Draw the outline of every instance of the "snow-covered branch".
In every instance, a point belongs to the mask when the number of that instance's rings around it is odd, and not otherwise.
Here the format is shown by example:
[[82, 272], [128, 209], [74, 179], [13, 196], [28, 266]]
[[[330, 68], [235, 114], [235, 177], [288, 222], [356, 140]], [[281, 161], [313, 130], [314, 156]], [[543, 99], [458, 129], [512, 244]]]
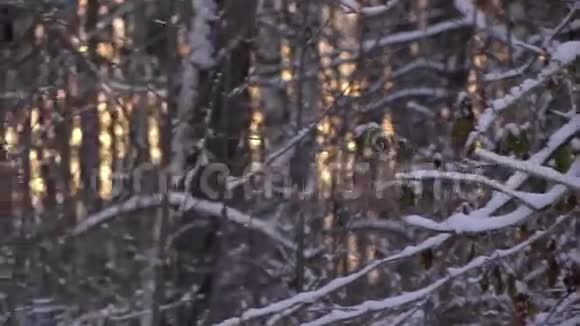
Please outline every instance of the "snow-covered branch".
[[369, 314], [397, 308], [407, 304], [415, 302], [424, 298], [435, 292], [444, 285], [457, 278], [462, 276], [471, 271], [483, 267], [492, 262], [512, 256], [526, 249], [533, 243], [539, 240], [569, 219], [572, 215], [560, 216], [553, 225], [547, 231], [540, 231], [519, 244], [508, 249], [496, 250], [489, 256], [480, 256], [472, 260], [467, 264], [461, 267], [447, 269], [447, 275], [423, 288], [380, 300], [369, 300], [358, 305], [334, 309], [329, 313], [313, 321], [301, 324], [303, 326], [311, 326], [334, 325], [340, 322], [360, 317]]
[[[455, 213], [443, 222], [436, 222], [430, 219], [417, 215], [404, 216], [403, 220], [409, 224], [434, 231], [443, 232], [466, 233], [475, 234], [498, 230], [522, 223], [536, 211], [526, 206], [520, 206], [512, 211], [503, 215], [493, 216], [482, 215], [490, 209], [485, 207], [469, 214], [459, 213]], [[544, 194], [521, 194], [530, 202], [534, 202], [534, 208], [543, 209], [554, 203], [566, 193], [567, 189], [564, 185], [557, 184]], [[496, 209], [500, 207], [511, 197], [502, 192], [503, 197], [495, 202], [493, 197], [488, 204]], [[567, 174], [569, 176], [576, 175], [580, 169], [580, 160], [576, 160]], [[493, 202], [493, 206], [489, 204]]]
[[424, 251], [438, 247], [452, 236], [448, 234], [441, 234], [427, 239], [416, 246], [409, 246], [398, 253], [389, 257], [374, 262], [366, 266], [359, 271], [343, 277], [336, 278], [321, 288], [314, 290], [300, 293], [294, 296], [271, 304], [261, 308], [253, 308], [246, 311], [239, 316], [228, 319], [218, 324], [220, 326], [227, 326], [244, 324], [251, 320], [282, 312], [297, 305], [310, 304], [331, 293], [346, 286], [363, 277], [372, 271], [386, 264], [410, 257], [414, 256]]
[[351, 222], [347, 227], [349, 231], [364, 230], [380, 231], [392, 233], [405, 237], [408, 237], [408, 228], [405, 228], [404, 224], [398, 221], [395, 221], [383, 219], [374, 220], [366, 219], [360, 219], [358, 218]]
[[548, 181], [552, 181], [564, 185], [577, 191], [580, 190], [580, 179], [575, 175], [564, 175], [549, 167], [542, 166], [535, 164], [500, 155], [483, 149], [476, 149], [475, 154], [485, 160], [493, 162], [499, 165], [511, 168]]
[[314, 130], [319, 122], [319, 119], [317, 121], [304, 128], [300, 131], [293, 137], [289, 140], [281, 147], [267, 156], [263, 164], [257, 169], [253, 170], [239, 178], [233, 178], [228, 182], [227, 186], [230, 191], [240, 186], [246, 182], [254, 175], [258, 173], [271, 166], [274, 166], [280, 164], [278, 160], [286, 156], [284, 154], [289, 152], [297, 145], [310, 133]]
[[[557, 149], [570, 139], [575, 134], [580, 130], [580, 116], [576, 116], [552, 134], [544, 147], [529, 158], [528, 162], [536, 164], [543, 164], [555, 153]], [[493, 213], [511, 200], [511, 198], [503, 193], [495, 193], [485, 206], [470, 214], [482, 217], [491, 215]], [[522, 172], [515, 172], [505, 183], [505, 185], [513, 189], [517, 189], [519, 187], [527, 180], [529, 176]]]
[[[114, 205], [95, 214], [86, 217], [71, 232], [71, 236], [80, 236], [100, 225], [121, 217], [121, 215], [128, 213], [160, 206], [163, 202], [163, 194], [153, 194], [151, 195], [145, 195], [135, 196], [122, 203]], [[273, 226], [261, 220], [245, 214], [234, 208], [226, 207], [227, 211], [227, 219], [244, 227], [253, 229], [266, 235], [278, 243], [289, 249], [294, 250], [296, 246], [284, 236], [277, 231]], [[196, 198], [184, 193], [172, 192], [169, 195], [169, 204], [173, 206], [179, 207], [184, 210], [191, 210], [217, 218], [223, 218], [224, 203], [220, 202], [214, 202]]]
[[362, 43], [362, 50], [366, 52], [379, 48], [401, 43], [408, 43], [425, 37], [429, 37], [441, 34], [452, 30], [464, 28], [470, 26], [471, 22], [468, 18], [464, 17], [462, 18], [441, 22], [430, 26], [423, 30], [416, 30], [398, 33], [383, 37], [377, 40], [368, 40]]
[[393, 72], [392, 76], [395, 78], [406, 75], [416, 69], [428, 68], [440, 72], [444, 72], [449, 68], [443, 63], [431, 60], [423, 59], [425, 58], [420, 58], [409, 63], [399, 68]]
[[413, 180], [436, 179], [476, 183], [485, 185], [493, 189], [504, 193], [520, 201], [525, 205], [533, 209], [539, 209], [544, 206], [537, 206], [536, 202], [530, 200], [535, 194], [524, 192], [516, 191], [495, 180], [486, 177], [481, 175], [456, 172], [451, 172], [432, 170], [420, 170], [407, 173], [400, 173], [396, 174], [396, 178], [406, 180]]
[[539, 54], [543, 52], [539, 47], [529, 44], [517, 38], [513, 35], [509, 35], [507, 28], [503, 25], [499, 24], [490, 25], [487, 23], [493, 20], [486, 17], [485, 13], [475, 7], [472, 0], [455, 0], [455, 6], [464, 16], [467, 19], [474, 23], [479, 30], [485, 31], [495, 38], [507, 44], [513, 44], [536, 53]]
[[564, 19], [554, 28], [550, 34], [543, 43], [544, 47], [548, 47], [549, 45], [558, 34], [575, 18], [576, 14], [576, 12], [580, 10], [580, 5], [579, 7], [578, 2], [576, 2], [576, 4], [572, 7], [570, 11]]
[[413, 88], [404, 89], [394, 92], [374, 102], [363, 108], [363, 112], [366, 112], [382, 108], [386, 105], [390, 103], [404, 98], [413, 97], [424, 97], [443, 98], [449, 95], [448, 89], [441, 88], [417, 87]]
[[580, 41], [572, 41], [560, 44], [551, 55], [551, 61], [534, 79], [527, 79], [517, 86], [511, 88], [510, 92], [500, 98], [493, 100], [490, 106], [486, 108], [479, 117], [476, 130], [471, 133], [466, 145], [468, 147], [474, 143], [478, 136], [486, 132], [492, 125], [498, 115], [503, 111], [507, 109], [520, 100], [526, 95], [548, 82], [552, 77], [558, 73], [565, 67], [573, 63], [580, 54]]
[[[564, 320], [558, 323], [557, 325], [560, 326], [576, 326], [580, 324], [580, 316], [574, 316], [572, 317]], [[552, 325], [556, 325], [556, 324], [552, 324]]]
[[[498, 216], [492, 217], [495, 212], [514, 198], [502, 192], [496, 192], [488, 202], [482, 207], [472, 212], [468, 215], [460, 214], [454, 214], [442, 222], [435, 222], [429, 219], [416, 215], [408, 216], [403, 219], [408, 223], [435, 231], [446, 232], [473, 232], [477, 233], [500, 229], [506, 227], [515, 225], [526, 220], [534, 211], [527, 207], [523, 206], [509, 213]], [[528, 162], [537, 165], [545, 163], [556, 151], [561, 146], [580, 130], [580, 116], [574, 116], [571, 120], [553, 133], [543, 148], [529, 158]], [[551, 190], [544, 194], [540, 195], [535, 195], [531, 200], [535, 201], [537, 206], [540, 199], [547, 205], [555, 201], [566, 192], [566, 186], [556, 185]], [[528, 178], [528, 174], [517, 171], [505, 182], [505, 186], [511, 189], [516, 189], [522, 185]], [[575, 162], [568, 173], [572, 173], [576, 171], [580, 168]]]
[[338, 2], [345, 10], [347, 14], [359, 14], [368, 17], [372, 17], [381, 15], [385, 13], [397, 5], [401, 0], [391, 0], [384, 5], [365, 6], [361, 6], [356, 0], [338, 0]]
[[489, 82], [501, 80], [511, 78], [517, 77], [521, 75], [532, 65], [535, 60], [532, 59], [522, 65], [512, 69], [505, 71], [500, 72], [496, 71], [491, 72], [483, 75], [483, 81]]
[[[403, 220], [408, 224], [434, 231], [441, 232], [466, 233], [475, 234], [498, 230], [508, 227], [520, 224], [532, 215], [536, 211], [526, 206], [521, 206], [508, 213], [496, 216], [490, 216], [482, 215], [482, 212], [486, 211], [485, 208], [466, 214], [461, 212], [453, 214], [449, 218], [442, 222], [436, 222], [430, 219], [417, 215], [404, 216]], [[550, 190], [543, 194], [531, 194], [522, 195], [530, 202], [534, 202], [534, 207], [542, 209], [554, 203], [566, 193], [567, 187], [560, 185], [555, 185]], [[580, 170], [580, 162], [576, 161], [569, 171], [569, 175], [575, 175]], [[501, 194], [505, 196], [509, 199], [509, 196], [502, 192]]]
[[554, 306], [550, 312], [543, 313], [539, 314], [536, 318], [536, 324], [541, 326], [556, 324], [555, 318], [567, 311], [569, 308], [580, 300], [580, 294], [576, 293], [569, 293], [564, 297]]

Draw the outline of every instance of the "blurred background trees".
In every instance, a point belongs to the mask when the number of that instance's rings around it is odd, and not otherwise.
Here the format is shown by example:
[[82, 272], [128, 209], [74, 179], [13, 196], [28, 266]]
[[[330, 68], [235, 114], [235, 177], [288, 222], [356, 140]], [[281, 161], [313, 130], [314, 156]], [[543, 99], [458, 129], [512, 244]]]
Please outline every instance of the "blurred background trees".
[[535, 324], [572, 324], [578, 319], [579, 247], [580, 224], [577, 217], [579, 101], [580, 9], [578, 1], [364, 0], [299, 1], [225, 0], [0, 0], [0, 267], [0, 314], [7, 325], [198, 325], [221, 323], [227, 325], [362, 324], [366, 325]]

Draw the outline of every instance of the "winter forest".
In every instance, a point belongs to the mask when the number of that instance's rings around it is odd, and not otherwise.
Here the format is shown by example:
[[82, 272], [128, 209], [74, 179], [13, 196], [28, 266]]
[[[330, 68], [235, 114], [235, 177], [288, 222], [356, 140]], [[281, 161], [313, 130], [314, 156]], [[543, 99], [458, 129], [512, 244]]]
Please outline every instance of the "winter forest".
[[410, 325], [580, 325], [580, 0], [0, 0], [0, 326], [368, 325], [373, 326]]

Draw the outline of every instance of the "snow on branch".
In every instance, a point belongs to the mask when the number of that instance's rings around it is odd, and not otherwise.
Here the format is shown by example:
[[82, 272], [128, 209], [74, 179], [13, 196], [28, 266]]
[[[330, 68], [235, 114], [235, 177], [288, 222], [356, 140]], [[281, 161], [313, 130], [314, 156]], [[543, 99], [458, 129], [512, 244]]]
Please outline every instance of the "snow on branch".
[[559, 323], [558, 325], [563, 326], [576, 326], [580, 324], [580, 316], [574, 316]]
[[[426, 302], [431, 298], [427, 297], [422, 300], [416, 303], [413, 307], [402, 313], [396, 316], [386, 318], [382, 318], [382, 319], [372, 323], [371, 326], [380, 326], [389, 325], [396, 326], [408, 324], [410, 323], [405, 323], [410, 320], [414, 315], [421, 311]], [[413, 324], [411, 320], [411, 324]]]
[[353, 221], [349, 223], [347, 229], [350, 231], [365, 230], [369, 230], [387, 232], [396, 234], [403, 237], [408, 238], [408, 229], [403, 223], [390, 220], [381, 219], [377, 220], [373, 219], [360, 219], [358, 218]]
[[260, 166], [260, 167], [249, 172], [240, 177], [230, 177], [226, 186], [228, 190], [232, 190], [242, 185], [250, 179], [254, 175], [270, 167], [282, 166], [288, 161], [293, 153], [291, 151], [311, 133], [315, 130], [318, 125], [327, 115], [333, 111], [338, 101], [331, 106], [327, 108], [311, 123], [299, 131], [289, 140], [282, 146], [267, 156], [264, 161]]
[[394, 71], [392, 75], [394, 79], [395, 78], [405, 75], [410, 72], [416, 69], [427, 68], [435, 70], [439, 72], [444, 72], [448, 67], [443, 63], [422, 58], [418, 59], [413, 61]]
[[[525, 206], [521, 206], [506, 214], [495, 216], [483, 216], [474, 212], [470, 214], [456, 213], [443, 222], [436, 222], [424, 217], [417, 215], [412, 215], [402, 218], [407, 223], [419, 227], [433, 231], [442, 232], [451, 232], [459, 234], [466, 233], [473, 234], [482, 233], [499, 230], [522, 223], [537, 211]], [[555, 202], [565, 194], [567, 189], [561, 185], [557, 185], [552, 187], [549, 191], [543, 194], [527, 194], [528, 201], [534, 201], [536, 207], [544, 208]], [[575, 171], [579, 168], [580, 164], [576, 164]]]
[[[255, 169], [239, 178], [231, 178], [227, 185], [227, 190], [232, 190], [240, 186], [246, 182], [254, 175], [262, 171], [266, 168], [270, 166], [281, 165], [278, 161], [283, 157], [289, 158], [290, 155], [283, 155], [289, 152], [297, 145], [311, 132], [315, 129], [319, 122], [322, 118], [317, 119], [317, 120], [301, 130], [285, 144], [280, 148], [267, 156], [263, 164], [257, 169]], [[325, 113], [323, 116], [327, 115]]]
[[507, 79], [516, 77], [521, 75], [532, 65], [535, 60], [533, 59], [517, 67], [506, 71], [500, 72], [496, 71], [484, 74], [483, 77], [483, 81], [489, 82]]
[[[540, 313], [536, 318], [536, 325], [552, 325], [557, 323], [556, 321], [551, 319], [559, 319], [557, 318], [553, 318], [566, 312], [573, 305], [580, 301], [580, 294], [576, 292], [568, 294], [562, 298], [554, 308], [549, 312]], [[580, 323], [580, 317], [578, 317], [576, 322]]]
[[329, 294], [350, 284], [363, 277], [370, 272], [386, 264], [410, 257], [420, 253], [426, 250], [438, 247], [452, 236], [448, 234], [441, 234], [429, 238], [415, 246], [408, 246], [398, 253], [389, 257], [374, 262], [367, 265], [359, 271], [345, 276], [334, 279], [321, 288], [314, 290], [300, 293], [289, 298], [273, 303], [261, 308], [253, 308], [246, 311], [238, 317], [234, 317], [221, 322], [217, 326], [227, 326], [244, 324], [251, 320], [277, 313], [279, 313], [298, 305], [310, 304]]
[[[135, 196], [122, 203], [114, 205], [99, 212], [83, 219], [71, 232], [71, 236], [79, 236], [88, 232], [101, 224], [109, 222], [125, 214], [139, 210], [148, 209], [158, 207], [163, 204], [163, 194], [153, 194], [151, 195], [141, 195]], [[230, 207], [225, 207], [227, 210], [227, 219], [243, 226], [253, 229], [266, 235], [287, 248], [293, 250], [295, 249], [295, 244], [288, 240], [271, 225], [263, 221], [250, 216]], [[168, 196], [168, 203], [173, 206], [178, 206], [185, 210], [192, 210], [197, 212], [215, 217], [223, 217], [224, 204], [221, 202], [213, 202], [193, 197], [185, 193], [171, 192]]]
[[449, 95], [448, 89], [442, 88], [417, 87], [415, 88], [403, 89], [392, 93], [374, 102], [363, 108], [362, 112], [366, 112], [382, 108], [389, 103], [398, 100], [409, 97], [417, 97], [419, 96], [424, 97], [443, 98]]
[[565, 18], [552, 30], [550, 34], [545, 40], [543, 44], [546, 48], [552, 41], [566, 26], [572, 22], [572, 21], [576, 16], [576, 12], [580, 10], [580, 2], [576, 2], [576, 3], [571, 9]]
[[417, 290], [386, 298], [382, 300], [370, 300], [357, 305], [334, 309], [329, 313], [311, 322], [303, 323], [302, 326], [336, 325], [340, 322], [349, 320], [363, 316], [367, 314], [381, 312], [386, 310], [398, 308], [404, 305], [418, 301], [432, 294], [444, 285], [453, 280], [464, 275], [469, 272], [482, 267], [492, 262], [512, 256], [522, 251], [527, 248], [533, 243], [539, 240], [571, 217], [570, 214], [565, 216], [560, 216], [552, 226], [548, 230], [537, 232], [525, 241], [515, 246], [508, 249], [496, 250], [489, 256], [480, 256], [472, 260], [467, 264], [461, 267], [447, 269], [447, 275], [423, 288]]
[[546, 180], [555, 182], [564, 185], [577, 191], [580, 190], [580, 179], [575, 175], [569, 176], [562, 174], [551, 168], [504, 156], [482, 149], [476, 149], [475, 154], [485, 160], [493, 162], [499, 165], [511, 168]]
[[[511, 212], [497, 216], [485, 216], [480, 213], [483, 210], [475, 211], [470, 214], [456, 213], [443, 222], [436, 222], [418, 215], [405, 216], [403, 219], [408, 224], [439, 232], [469, 233], [474, 234], [498, 230], [521, 223], [537, 211], [526, 206], [520, 206]], [[557, 184], [551, 188], [548, 192], [541, 194], [525, 194], [526, 200], [530, 202], [534, 202], [534, 206], [543, 209], [554, 203], [567, 192], [567, 188], [563, 185]], [[580, 169], [580, 159], [573, 164], [568, 173], [568, 176], [576, 175]], [[504, 196], [508, 196], [503, 193]]]
[[475, 7], [471, 0], [455, 0], [455, 7], [463, 14], [465, 18], [470, 20], [470, 22], [475, 24], [478, 29], [483, 30], [490, 34], [491, 36], [508, 44], [513, 44], [532, 51], [538, 54], [544, 52], [539, 47], [529, 44], [518, 39], [513, 34], [509, 35], [507, 28], [503, 25], [494, 23], [493, 25], [488, 25], [488, 22], [493, 20], [486, 17], [485, 13]]
[[[580, 116], [576, 116], [551, 135], [546, 144], [543, 148], [530, 157], [528, 162], [536, 164], [542, 164], [550, 158], [556, 150], [571, 138], [575, 134], [580, 130]], [[495, 193], [485, 206], [472, 213], [471, 215], [486, 216], [492, 214], [508, 202], [512, 198], [502, 193]], [[512, 189], [516, 189], [520, 186], [527, 180], [528, 176], [527, 174], [518, 171], [509, 178], [504, 184]]]
[[413, 180], [436, 179], [476, 183], [485, 185], [493, 189], [504, 193], [520, 201], [525, 205], [533, 209], [539, 209], [544, 206], [537, 206], [535, 201], [530, 201], [530, 197], [536, 194], [531, 193], [516, 191], [495, 180], [486, 177], [481, 175], [456, 172], [448, 172], [433, 170], [420, 170], [407, 173], [397, 173], [395, 178], [406, 180]]
[[[514, 198], [503, 192], [496, 192], [488, 202], [483, 207], [473, 211], [468, 215], [459, 213], [452, 215], [442, 222], [436, 222], [418, 215], [407, 216], [402, 219], [407, 223], [434, 231], [445, 232], [455, 232], [460, 233], [467, 232], [478, 233], [496, 230], [518, 224], [527, 219], [535, 211], [528, 207], [522, 206], [507, 214], [492, 217], [491, 215]], [[531, 157], [527, 162], [538, 165], [542, 164], [552, 156], [554, 152], [580, 130], [580, 116], [577, 115], [551, 135], [545, 146]], [[538, 207], [540, 203], [546, 206], [554, 202], [566, 193], [566, 186], [557, 185], [544, 194], [529, 194], [529, 201], [534, 201]], [[505, 186], [511, 189], [518, 189], [528, 178], [528, 174], [518, 171], [505, 181]], [[576, 161], [569, 170], [569, 175], [575, 175], [580, 168]]]
[[119, 204], [114, 205], [86, 217], [77, 225], [75, 227], [71, 233], [74, 236], [82, 235], [95, 227], [109, 221], [122, 214], [130, 213], [131, 212], [142, 209], [147, 209], [157, 207], [161, 205], [163, 200], [163, 194], [155, 194], [149, 195], [135, 196]]
[[155, 85], [155, 83], [149, 82], [141, 84], [133, 82], [118, 80], [110, 79], [106, 79], [103, 75], [103, 83], [107, 84], [110, 89], [118, 93], [134, 93], [145, 92], [149, 91], [154, 93], [158, 97], [164, 99], [168, 98], [168, 93], [166, 89]]
[[511, 88], [510, 92], [501, 98], [496, 99], [492, 101], [490, 106], [486, 108], [479, 117], [476, 130], [471, 133], [466, 145], [468, 147], [474, 143], [478, 136], [486, 132], [491, 126], [499, 114], [513, 105], [523, 97], [541, 86], [550, 80], [555, 75], [561, 71], [564, 67], [573, 63], [580, 54], [580, 41], [572, 41], [560, 44], [551, 55], [551, 62], [540, 72], [536, 78], [531, 79], [527, 79], [517, 86]]
[[345, 9], [347, 13], [354, 13], [358, 12], [360, 6], [356, 0], [338, 0], [338, 3]]
[[385, 13], [397, 5], [401, 0], [392, 0], [384, 5], [364, 6], [359, 5], [355, 0], [338, 0], [338, 2], [345, 10], [347, 14], [359, 14], [368, 17], [372, 17], [381, 15]]
[[459, 19], [455, 19], [438, 23], [430, 26], [423, 30], [415, 30], [406, 32], [402, 32], [383, 37], [377, 40], [368, 40], [363, 42], [362, 46], [363, 52], [367, 52], [376, 49], [374, 48], [384, 47], [395, 44], [412, 42], [413, 41], [426, 37], [434, 36], [451, 30], [458, 29], [470, 26], [471, 24], [470, 20], [465, 17]]

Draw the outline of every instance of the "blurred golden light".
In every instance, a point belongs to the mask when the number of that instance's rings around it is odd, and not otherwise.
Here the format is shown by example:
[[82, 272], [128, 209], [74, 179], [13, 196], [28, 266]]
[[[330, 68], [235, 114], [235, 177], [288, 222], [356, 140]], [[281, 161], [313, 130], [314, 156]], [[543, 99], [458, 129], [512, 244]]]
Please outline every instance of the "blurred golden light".
[[107, 111], [103, 111], [100, 115], [100, 123], [104, 125], [105, 126], [109, 126], [111, 123], [112, 119], [111, 114]]
[[384, 132], [386, 136], [391, 137], [393, 137], [395, 134], [395, 128], [390, 115], [388, 114], [386, 114], [383, 119], [382, 123], [382, 127]]
[[42, 179], [41, 164], [39, 160], [39, 154], [37, 150], [31, 149], [29, 153], [30, 167], [30, 174], [29, 187], [31, 191], [31, 198], [33, 202], [36, 209], [39, 210], [41, 209], [40, 204], [46, 190], [46, 186], [43, 177]]
[[76, 172], [80, 171], [80, 160], [78, 160], [78, 157], [74, 156], [72, 160], [71, 161], [70, 165], [70, 169], [72, 172]]
[[106, 200], [110, 199], [112, 194], [112, 171], [110, 167], [102, 164], [99, 170], [100, 183], [100, 187], [99, 191], [101, 198], [102, 198]]
[[293, 77], [292, 71], [289, 69], [284, 69], [282, 72], [281, 77], [283, 81], [291, 81]]
[[116, 137], [122, 137], [125, 133], [124, 129], [120, 124], [116, 124], [114, 128], [114, 133]]
[[117, 157], [120, 159], [126, 158], [125, 157], [127, 153], [127, 148], [125, 144], [121, 142], [117, 142], [116, 145]]
[[358, 253], [358, 246], [357, 239], [356, 235], [352, 234], [349, 234], [348, 237], [347, 241], [348, 261], [347, 259], [348, 266], [348, 270], [351, 272], [357, 269], [360, 263], [360, 259], [357, 253]]
[[485, 67], [485, 66], [487, 63], [487, 56], [482, 54], [480, 55], [476, 55], [474, 58], [474, 63], [476, 67], [481, 68]]
[[347, 149], [350, 151], [355, 151], [356, 149], [356, 143], [352, 140], [347, 143]]
[[123, 18], [118, 17], [113, 20], [113, 25], [112, 23], [114, 34], [114, 41], [117, 45], [122, 46], [124, 43], [124, 39], [126, 38], [125, 29], [125, 22]]
[[152, 163], [156, 165], [160, 164], [162, 159], [162, 152], [160, 146], [160, 134], [159, 123], [154, 111], [153, 110], [148, 119], [148, 128], [149, 126], [148, 135], [148, 140], [150, 148], [149, 154], [151, 158]]
[[331, 124], [328, 118], [324, 118], [319, 124], [318, 126], [318, 130], [324, 135], [326, 135], [330, 133], [331, 128]]
[[97, 44], [97, 50], [96, 52], [101, 56], [107, 59], [111, 60], [114, 54], [114, 50], [113, 47], [111, 43], [107, 43], [101, 42]]
[[37, 176], [37, 177], [31, 179], [29, 183], [30, 188], [35, 196], [37, 197], [41, 195], [46, 191], [46, 187], [44, 183], [42, 178]]
[[101, 134], [99, 137], [100, 142], [102, 146], [107, 148], [111, 146], [112, 142], [112, 137], [107, 133], [101, 133]]
[[328, 185], [330, 185], [332, 181], [332, 175], [330, 170], [327, 166], [320, 171], [320, 178], [322, 182]]
[[261, 149], [262, 141], [258, 135], [253, 135], [255, 136], [250, 136], [249, 141], [250, 149], [255, 150]]
[[100, 92], [98, 95], [98, 103], [97, 107], [99, 118], [99, 133], [98, 137], [99, 141], [99, 193], [102, 199], [109, 200], [112, 194], [112, 169], [113, 157], [112, 150], [113, 138], [110, 132], [110, 127], [112, 123], [112, 118], [109, 110], [106, 93]]
[[40, 119], [40, 114], [38, 109], [36, 108], [32, 108], [30, 114], [30, 125], [33, 131], [40, 129], [39, 121]]
[[54, 155], [54, 151], [46, 148], [44, 148], [43, 150], [42, 148], [43, 158], [44, 160], [49, 159], [53, 157]]
[[121, 159], [125, 158], [129, 144], [129, 136], [128, 132], [129, 128], [129, 123], [126, 115], [121, 105], [115, 106], [116, 116], [113, 132], [115, 136], [115, 147], [116, 153], [118, 158]]
[[[349, 77], [354, 71], [356, 67], [355, 63], [347, 62], [340, 65], [339, 70], [343, 77]], [[341, 60], [348, 61], [353, 56], [349, 53], [351, 52], [342, 51], [339, 56]]]
[[160, 149], [158, 148], [152, 148], [150, 152], [151, 160], [154, 165], [158, 165], [161, 163], [162, 159], [162, 153]]
[[111, 167], [107, 166], [101, 166], [99, 170], [99, 175], [100, 173], [101, 178], [109, 178], [112, 174], [112, 172]]
[[259, 87], [255, 86], [250, 86], [248, 89], [251, 97], [254, 99], [257, 99], [261, 97], [261, 91]]
[[37, 159], [37, 155], [38, 156], [36, 151], [35, 150], [31, 150], [29, 153], [29, 159], [32, 163], [30, 164], [34, 164], [34, 163]]
[[11, 152], [15, 150], [18, 140], [18, 136], [16, 131], [13, 127], [9, 126], [8, 126], [5, 131], [4, 139], [5, 143], [4, 145], [7, 152]]
[[327, 41], [323, 39], [322, 40], [318, 42], [318, 48], [319, 50], [321, 63], [323, 67], [326, 67], [331, 65], [332, 61], [332, 53], [334, 53], [334, 47]]
[[70, 153], [70, 158], [69, 171], [71, 175], [71, 181], [70, 187], [71, 195], [75, 195], [80, 190], [81, 186], [81, 176], [80, 153], [80, 148], [82, 144], [83, 138], [83, 132], [81, 126], [81, 120], [79, 116], [74, 116], [72, 126], [73, 128], [69, 145], [71, 146]]
[[468, 92], [471, 94], [476, 94], [478, 90], [478, 85], [476, 83], [472, 83], [468, 85]]
[[264, 120], [264, 114], [260, 111], [255, 111], [252, 118], [254, 122], [258, 124], [262, 124]]
[[70, 143], [71, 145], [76, 147], [80, 147], [81, 144], [83, 139], [83, 135], [82, 131], [80, 127], [75, 127], [72, 132], [71, 142]]

